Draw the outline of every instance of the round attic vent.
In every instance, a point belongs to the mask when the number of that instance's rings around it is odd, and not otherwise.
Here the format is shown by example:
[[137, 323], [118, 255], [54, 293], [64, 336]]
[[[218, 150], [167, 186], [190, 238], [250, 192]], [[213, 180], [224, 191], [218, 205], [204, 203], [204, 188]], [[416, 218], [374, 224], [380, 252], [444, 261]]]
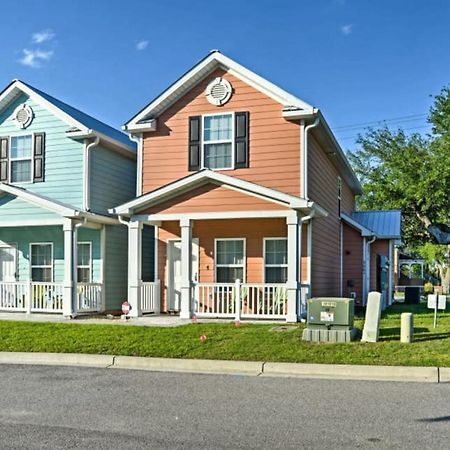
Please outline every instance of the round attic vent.
[[17, 107], [14, 112], [14, 119], [13, 119], [15, 122], [17, 127], [22, 128], [22, 129], [28, 127], [31, 123], [33, 119], [33, 112], [30, 106], [26, 105], [27, 104], [22, 104]]
[[220, 106], [224, 104], [231, 98], [232, 92], [232, 86], [228, 81], [221, 77], [217, 77], [207, 86], [206, 91], [206, 96], [208, 101], [213, 105]]

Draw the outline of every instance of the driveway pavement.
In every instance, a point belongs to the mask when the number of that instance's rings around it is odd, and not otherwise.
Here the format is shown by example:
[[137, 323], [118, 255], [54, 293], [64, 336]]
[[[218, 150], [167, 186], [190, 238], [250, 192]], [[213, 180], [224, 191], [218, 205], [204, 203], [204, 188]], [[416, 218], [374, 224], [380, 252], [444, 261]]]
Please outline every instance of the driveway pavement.
[[450, 441], [450, 384], [343, 381], [168, 373], [52, 366], [24, 366], [2, 365], [0, 381], [0, 448], [5, 449], [73, 449], [77, 448], [120, 449], [171, 449], [176, 448], [191, 449], [286, 448], [307, 449], [373, 448], [388, 449], [447, 449]]

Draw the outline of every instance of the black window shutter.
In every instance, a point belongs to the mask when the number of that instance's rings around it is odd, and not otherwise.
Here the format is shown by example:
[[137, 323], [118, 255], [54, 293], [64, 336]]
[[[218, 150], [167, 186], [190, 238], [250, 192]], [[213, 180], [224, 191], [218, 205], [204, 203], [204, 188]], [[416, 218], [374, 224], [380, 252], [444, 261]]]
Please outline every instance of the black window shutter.
[[245, 168], [249, 167], [249, 112], [236, 112], [235, 115], [235, 168]]
[[33, 182], [44, 182], [44, 167], [45, 145], [45, 133], [36, 133], [34, 136], [34, 175]]
[[0, 137], [0, 182], [8, 182], [8, 177], [9, 157], [9, 138], [7, 137]]
[[197, 171], [200, 169], [201, 151], [201, 116], [194, 116], [189, 118], [189, 135], [188, 170], [191, 171]]

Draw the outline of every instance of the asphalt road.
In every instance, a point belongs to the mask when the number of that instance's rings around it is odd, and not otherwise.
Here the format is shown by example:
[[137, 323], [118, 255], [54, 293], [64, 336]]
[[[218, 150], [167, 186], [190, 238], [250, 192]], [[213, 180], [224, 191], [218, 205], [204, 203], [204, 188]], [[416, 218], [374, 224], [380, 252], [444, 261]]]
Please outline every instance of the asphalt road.
[[193, 449], [278, 448], [315, 449], [361, 448], [366, 449], [450, 449], [450, 384], [339, 381], [164, 373], [110, 369], [0, 365], [0, 449], [70, 449], [77, 448], [122, 449], [170, 449], [174, 448]]

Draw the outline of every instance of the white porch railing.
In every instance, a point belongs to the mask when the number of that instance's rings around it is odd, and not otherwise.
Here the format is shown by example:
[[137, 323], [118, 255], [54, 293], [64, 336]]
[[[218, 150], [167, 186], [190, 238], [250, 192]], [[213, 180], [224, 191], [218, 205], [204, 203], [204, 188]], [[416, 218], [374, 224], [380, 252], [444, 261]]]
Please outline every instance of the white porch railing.
[[100, 283], [77, 283], [77, 312], [84, 313], [93, 312], [97, 312], [101, 310], [102, 302], [102, 297], [103, 285]]
[[150, 313], [159, 313], [160, 309], [160, 281], [158, 280], [154, 282], [140, 282], [140, 294], [141, 310], [143, 314]]
[[31, 296], [32, 300], [31, 305], [31, 312], [63, 312], [63, 284], [57, 283], [31, 282]]
[[[210, 317], [244, 319], [286, 319], [288, 311], [288, 298], [287, 289], [285, 284], [251, 283], [196, 283], [194, 289], [194, 314], [199, 317]], [[300, 305], [306, 304], [309, 286], [302, 285], [300, 291], [300, 298], [298, 312], [304, 310]]]
[[30, 287], [28, 282], [0, 282], [0, 310], [13, 311], [27, 311], [28, 299]]
[[26, 312], [39, 312], [58, 313], [63, 311], [63, 285], [59, 283], [34, 282], [26, 281], [24, 282], [0, 282], [0, 310]]

